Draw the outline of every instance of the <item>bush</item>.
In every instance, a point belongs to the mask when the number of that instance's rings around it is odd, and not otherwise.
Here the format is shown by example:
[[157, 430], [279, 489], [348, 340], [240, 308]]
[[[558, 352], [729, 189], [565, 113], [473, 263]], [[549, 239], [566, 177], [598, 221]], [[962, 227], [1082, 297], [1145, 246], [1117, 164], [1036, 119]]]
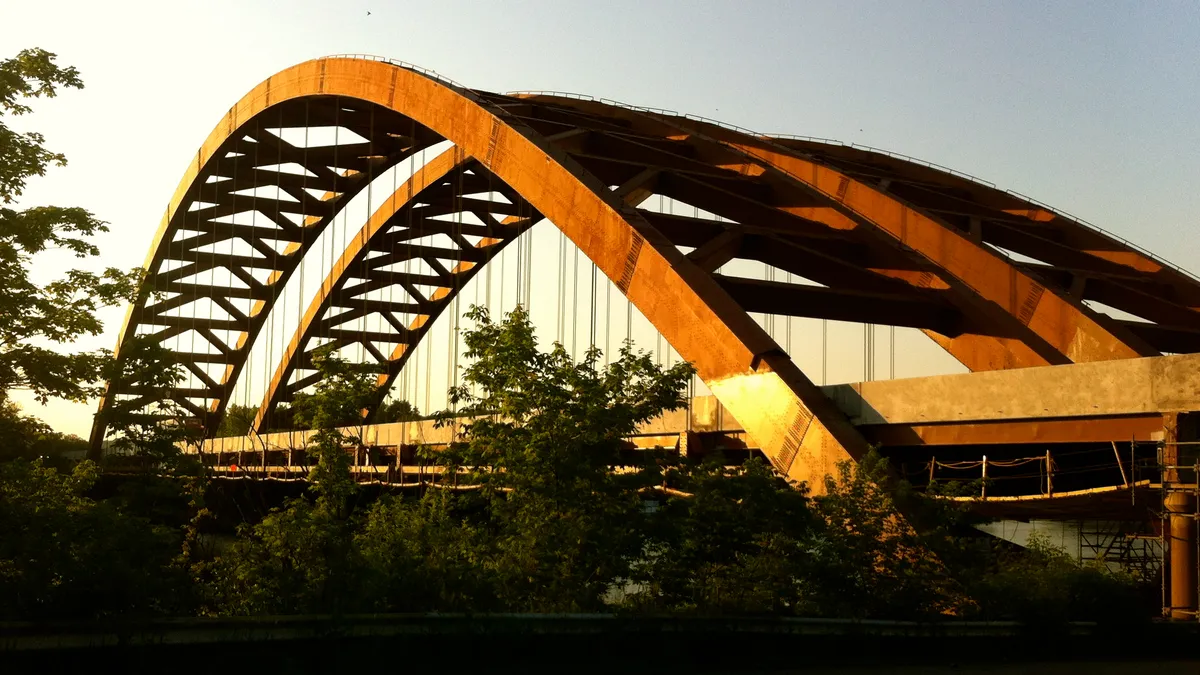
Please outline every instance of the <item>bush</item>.
[[188, 573], [175, 562], [180, 550], [181, 533], [125, 512], [108, 502], [95, 502], [84, 495], [96, 478], [95, 464], [80, 462], [69, 475], [45, 467], [39, 462], [15, 461], [0, 464], [0, 617], [8, 619], [79, 619], [122, 616], [136, 616], [189, 612], [190, 588]]

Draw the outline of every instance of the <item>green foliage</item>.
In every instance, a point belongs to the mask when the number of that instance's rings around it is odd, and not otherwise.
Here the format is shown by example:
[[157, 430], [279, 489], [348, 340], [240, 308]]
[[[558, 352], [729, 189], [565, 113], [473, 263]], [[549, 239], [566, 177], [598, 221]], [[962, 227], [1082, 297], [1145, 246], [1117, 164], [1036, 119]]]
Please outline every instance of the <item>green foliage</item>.
[[900, 514], [891, 488], [903, 491], [904, 487], [895, 485], [888, 476], [887, 461], [873, 451], [862, 458], [856, 468], [848, 462], [839, 463], [837, 476], [826, 476], [825, 494], [815, 498], [814, 509], [823, 526], [809, 547], [812, 564], [808, 586], [810, 596], [826, 615], [854, 617], [921, 618], [960, 613], [966, 600], [958, 586], [912, 524]]
[[470, 310], [476, 327], [463, 333], [469, 364], [449, 399], [458, 409], [438, 415], [440, 424], [462, 424], [460, 440], [429, 456], [447, 471], [419, 497], [379, 499], [360, 515], [352, 513], [347, 447], [360, 443], [351, 433], [332, 428], [360, 415], [375, 393], [372, 371], [347, 364], [328, 351], [318, 357], [324, 385], [296, 404], [299, 419], [316, 427], [313, 500], [293, 500], [244, 533], [215, 569], [216, 611], [231, 613], [270, 613], [368, 611], [465, 611], [563, 612], [624, 611], [739, 615], [810, 615], [866, 618], [1011, 617], [1047, 601], [1069, 608], [1061, 618], [1102, 614], [1103, 604], [1089, 600], [1125, 597], [1120, 580], [1035, 549], [1003, 557], [968, 535], [970, 518], [950, 501], [922, 498], [888, 477], [886, 460], [872, 452], [855, 467], [847, 463], [825, 481], [825, 493], [813, 499], [757, 459], [732, 468], [715, 456], [698, 463], [645, 452], [642, 465], [620, 468], [622, 439], [664, 410], [680, 407], [691, 370], [687, 364], [665, 370], [626, 346], [613, 364], [601, 368], [597, 349], [576, 364], [559, 344], [540, 351], [528, 315], [519, 308], [495, 324], [483, 309]]
[[1017, 620], [1035, 626], [1055, 625], [1072, 620], [1085, 620], [1109, 623], [1126, 623], [1146, 620], [1149, 615], [1147, 604], [1138, 590], [1136, 581], [1127, 573], [1111, 570], [1102, 562], [1081, 564], [1062, 549], [1051, 544], [1044, 534], [1033, 532], [1024, 551], [1000, 553], [992, 572], [981, 576], [971, 585], [970, 592], [979, 604], [979, 616], [991, 620]]
[[223, 437], [248, 435], [258, 412], [258, 406], [248, 406], [233, 404], [227, 408], [215, 435], [217, 438]]
[[137, 382], [139, 394], [136, 398], [107, 400], [100, 414], [106, 422], [112, 450], [117, 453], [134, 457], [140, 466], [172, 470], [187, 462], [181, 451], [180, 445], [199, 443], [204, 431], [195, 424], [189, 424], [190, 415], [171, 395], [173, 390], [184, 378], [174, 353], [159, 343], [147, 338], [129, 338], [123, 343], [121, 358], [107, 362], [104, 371], [110, 382]]
[[212, 611], [238, 615], [265, 614], [306, 614], [332, 612], [348, 598], [345, 583], [339, 583], [347, 572], [345, 557], [347, 550], [346, 529], [329, 509], [302, 499], [289, 500], [282, 508], [274, 510], [259, 523], [243, 527], [235, 544], [213, 564], [209, 592]]
[[[25, 103], [26, 99], [56, 96], [59, 87], [78, 88], [83, 86], [76, 69], [72, 67], [62, 68], [54, 63], [54, 55], [41, 49], [28, 49], [19, 53], [15, 58], [0, 60], [0, 114], [21, 115], [31, 112], [31, 108]], [[28, 177], [44, 175], [49, 164], [66, 165], [65, 156], [44, 149], [44, 138], [38, 133], [17, 134], [0, 121], [0, 201], [10, 202], [22, 193]]]
[[[103, 330], [95, 311], [133, 298], [142, 277], [141, 270], [123, 271], [111, 267], [100, 273], [70, 269], [63, 277], [41, 286], [30, 279], [29, 272], [35, 255], [51, 249], [67, 250], [78, 258], [96, 257], [100, 252], [87, 238], [108, 229], [106, 225], [83, 208], [44, 206], [20, 210], [0, 206], [0, 394], [28, 388], [42, 403], [52, 397], [82, 401], [101, 392], [96, 384], [109, 358], [107, 351], [64, 353], [54, 346], [70, 343], [82, 335], [97, 335]], [[82, 88], [76, 69], [56, 66], [53, 54], [37, 49], [21, 51], [15, 58], [0, 61], [0, 204], [12, 204], [22, 193], [29, 178], [44, 175], [50, 165], [65, 165], [65, 157], [44, 148], [44, 137], [34, 132], [18, 134], [5, 125], [3, 116], [30, 113], [29, 98], [54, 97], [60, 87]]]
[[483, 558], [490, 549], [487, 532], [471, 521], [461, 508], [462, 502], [449, 491], [431, 490], [417, 500], [385, 498], [373, 505], [367, 514], [363, 528], [355, 536], [355, 547], [360, 557], [361, 569], [357, 577], [364, 595], [365, 609], [376, 611], [406, 612], [413, 611], [476, 612], [499, 608], [491, 580], [485, 575]]
[[298, 419], [315, 430], [308, 449], [318, 460], [308, 475], [314, 500], [292, 499], [256, 525], [243, 527], [239, 541], [204, 572], [209, 574], [212, 611], [234, 614], [340, 612], [353, 605], [356, 594], [353, 583], [354, 555], [350, 500], [357, 487], [350, 473], [351, 455], [345, 446], [362, 447], [361, 437], [350, 430], [337, 429], [348, 419], [363, 420], [362, 411], [373, 401], [377, 391], [373, 369], [350, 363], [328, 348], [316, 352], [312, 362], [322, 377], [314, 392], [292, 402]]
[[81, 458], [86, 455], [89, 445], [87, 441], [77, 436], [54, 431], [38, 418], [23, 414], [19, 405], [9, 400], [0, 400], [0, 462], [18, 458], [27, 460], [42, 459], [45, 463], [57, 466], [67, 466], [70, 460]]
[[74, 619], [171, 613], [188, 609], [177, 602], [186, 598], [187, 575], [174, 562], [180, 539], [176, 530], [154, 526], [143, 518], [121, 511], [113, 502], [96, 502], [84, 495], [98, 475], [94, 463], [80, 462], [69, 475], [42, 466], [41, 462], [16, 461], [0, 464], [0, 619]]
[[767, 464], [755, 459], [739, 467], [725, 467], [716, 454], [701, 462], [686, 462], [667, 471], [666, 480], [690, 497], [668, 498], [652, 517], [651, 532], [643, 558], [634, 567], [635, 591], [628, 596], [629, 607], [639, 610], [725, 614], [802, 614], [808, 612], [801, 583], [807, 559], [805, 547], [815, 524], [805, 493], [776, 475]]
[[322, 348], [314, 352], [313, 363], [321, 378], [311, 394], [296, 397], [292, 404], [297, 422], [315, 431], [310, 440], [309, 452], [316, 455], [317, 461], [309, 476], [319, 500], [338, 513], [343, 512], [355, 486], [349, 470], [352, 457], [345, 449], [348, 444], [357, 450], [363, 447], [360, 430], [337, 428], [349, 424], [364, 425], [364, 411], [373, 403], [378, 393], [376, 382], [377, 368], [349, 362], [330, 349]]
[[17, 458], [32, 460], [38, 456], [35, 447], [38, 438], [50, 431], [49, 427], [37, 418], [23, 414], [19, 405], [11, 400], [0, 399], [0, 439], [3, 439], [3, 447], [0, 447], [0, 459], [5, 460]]
[[373, 418], [373, 423], [382, 424], [414, 421], [423, 419], [418, 409], [408, 401], [400, 399], [390, 399], [379, 406]]
[[600, 610], [613, 582], [628, 575], [631, 562], [641, 553], [643, 509], [640, 491], [659, 480], [654, 471], [612, 472], [620, 461], [621, 440], [661, 412], [685, 406], [684, 392], [694, 369], [686, 363], [664, 370], [646, 353], [635, 353], [627, 344], [613, 363], [600, 367], [601, 352], [593, 347], [577, 364], [559, 343], [547, 352], [540, 351], [527, 312], [520, 306], [499, 323], [492, 322], [485, 308], [473, 307], [466, 316], [477, 325], [463, 334], [468, 364], [450, 398], [460, 414], [476, 417], [464, 430], [464, 442], [456, 443], [438, 459], [452, 470], [459, 466], [474, 467], [466, 481], [482, 486], [494, 540], [484, 564], [488, 577], [495, 580], [499, 601], [511, 610], [547, 612]]

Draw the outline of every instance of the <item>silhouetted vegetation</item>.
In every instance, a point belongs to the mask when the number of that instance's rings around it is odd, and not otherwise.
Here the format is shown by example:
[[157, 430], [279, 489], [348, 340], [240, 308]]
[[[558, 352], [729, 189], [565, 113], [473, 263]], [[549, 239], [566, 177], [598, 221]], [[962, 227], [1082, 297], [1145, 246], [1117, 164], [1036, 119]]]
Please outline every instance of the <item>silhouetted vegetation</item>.
[[[1044, 544], [1016, 553], [975, 532], [964, 536], [966, 513], [893, 484], [888, 491], [885, 460], [873, 454], [827, 479], [822, 496], [810, 497], [802, 486], [790, 485], [759, 459], [728, 467], [717, 456], [691, 461], [669, 453], [645, 452], [645, 462], [615, 472], [622, 437], [662, 411], [682, 406], [690, 365], [664, 369], [628, 347], [606, 368], [595, 349], [574, 363], [559, 345], [539, 351], [527, 314], [520, 308], [498, 323], [474, 308], [475, 328], [464, 333], [470, 364], [450, 398], [457, 410], [441, 416], [445, 424], [471, 415], [458, 442], [430, 457], [445, 473], [422, 492], [362, 503], [348, 474], [347, 449], [360, 443], [350, 432], [327, 427], [314, 446], [319, 458], [308, 497], [292, 500], [259, 523], [244, 528], [237, 542], [208, 566], [202, 583], [208, 589], [206, 612], [221, 614], [445, 611], [576, 612], [612, 611], [720, 615], [782, 615], [926, 619], [953, 617], [1057, 622], [1069, 619], [1127, 620], [1145, 615], [1132, 579], [1100, 567], [1086, 567]], [[320, 429], [369, 397], [373, 374], [325, 352], [317, 361], [327, 383], [304, 400], [304, 416]], [[900, 501], [906, 511], [920, 512], [914, 521], [901, 516]]]

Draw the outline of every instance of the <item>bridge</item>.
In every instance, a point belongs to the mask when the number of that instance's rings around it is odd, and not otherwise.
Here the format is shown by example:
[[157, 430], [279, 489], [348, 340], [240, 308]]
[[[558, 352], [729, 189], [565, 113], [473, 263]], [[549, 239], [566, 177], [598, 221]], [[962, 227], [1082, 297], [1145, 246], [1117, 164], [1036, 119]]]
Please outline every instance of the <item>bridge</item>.
[[[1048, 512], [1069, 502], [1069, 515], [1102, 513], [1143, 491], [1142, 521], [1158, 520], [1171, 571], [1169, 611], [1196, 617], [1196, 516], [1193, 412], [1200, 409], [1200, 281], [1188, 272], [1075, 217], [965, 174], [890, 153], [816, 138], [761, 134], [695, 116], [554, 92], [495, 93], [469, 88], [414, 66], [374, 57], [336, 56], [302, 63], [271, 76], [234, 105], [204, 141], [171, 198], [146, 260], [147, 284], [125, 318], [117, 358], [126, 358], [135, 337], [172, 349], [188, 375], [169, 398], [212, 438], [231, 403], [258, 407], [249, 438], [209, 443], [212, 453], [258, 451], [258, 467], [286, 467], [271, 452], [303, 448], [271, 433], [288, 401], [320, 380], [311, 356], [321, 346], [379, 367], [377, 407], [398, 387], [410, 398], [424, 376], [427, 402], [434, 370], [456, 378], [460, 303], [553, 305], [558, 338], [610, 347], [612, 326], [694, 364], [706, 397], [647, 437], [674, 435], [674, 444], [760, 452], [781, 474], [819, 490], [824, 476], [878, 445], [907, 476], [976, 471], [990, 479], [984, 501], [1003, 514]], [[873, 381], [879, 326], [889, 326], [890, 369], [897, 365], [897, 329], [936, 347], [963, 373]], [[828, 324], [862, 324], [864, 382], [827, 384]], [[152, 383], [125, 378], [109, 383], [99, 409], [120, 401], [157, 409]], [[820, 385], [807, 349], [793, 349], [793, 325], [821, 330]], [[377, 444], [395, 450], [387, 466], [399, 466], [419, 424]], [[695, 411], [717, 411], [730, 422], [705, 429]], [[589, 334], [580, 337], [580, 255], [585, 261], [583, 316]], [[90, 439], [97, 453], [108, 433], [99, 414]], [[562, 246], [553, 259], [538, 232], [553, 232]], [[539, 276], [557, 263], [558, 295]], [[1148, 490], [1159, 496], [1151, 517], [1145, 508]]]

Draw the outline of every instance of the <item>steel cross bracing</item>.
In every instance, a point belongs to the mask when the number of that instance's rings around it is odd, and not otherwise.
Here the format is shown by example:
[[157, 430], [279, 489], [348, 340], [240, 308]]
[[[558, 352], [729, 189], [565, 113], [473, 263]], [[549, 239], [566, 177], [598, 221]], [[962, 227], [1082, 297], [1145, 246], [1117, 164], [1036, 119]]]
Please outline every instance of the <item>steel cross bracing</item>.
[[[290, 401], [294, 394], [320, 381], [311, 359], [319, 346], [334, 349], [360, 344], [365, 355], [380, 369], [377, 408], [418, 343], [461, 288], [495, 255], [541, 217], [519, 196], [472, 159], [453, 147], [424, 166], [379, 207], [350, 243], [319, 289], [279, 364], [255, 419], [254, 428], [262, 432], [274, 427], [278, 404]], [[347, 324], [365, 325], [370, 317], [381, 317], [380, 329], [356, 328]], [[410, 269], [412, 261], [421, 261], [433, 274]], [[448, 245], [437, 246], [429, 240], [437, 238]]]
[[[121, 340], [137, 335], [172, 346], [180, 363], [199, 385], [175, 389], [171, 398], [194, 415], [211, 433], [216, 427], [253, 342], [298, 263], [343, 206], [380, 173], [440, 139], [429, 130], [393, 112], [355, 104], [333, 96], [316, 96], [275, 105], [237, 127], [236, 133], [220, 133], [229, 120], [218, 126], [219, 141], [202, 150], [172, 201], [146, 263], [147, 276], [144, 291], [127, 316]], [[284, 139], [289, 130], [322, 130], [338, 129], [326, 144], [302, 147]], [[138, 382], [110, 382], [104, 399], [146, 396]], [[99, 419], [93, 430], [93, 446], [102, 440], [104, 428]]]
[[1013, 262], [1015, 266], [1060, 292], [1082, 300], [1093, 301], [1139, 317], [1141, 321], [1102, 316], [1104, 323], [1125, 327], [1161, 353], [1186, 353], [1200, 351], [1200, 324], [1196, 311], [1200, 306], [1200, 287], [1194, 278], [1102, 232], [1006, 192], [952, 174], [856, 148], [788, 139], [773, 139], [777, 143], [802, 152], [864, 183], [873, 183], [891, 195], [933, 215], [976, 240], [1036, 261]]
[[[276, 181], [297, 203], [216, 194], [222, 214], [255, 204], [274, 213], [301, 212], [304, 224], [273, 224], [286, 232], [290, 257], [271, 268], [276, 284], [287, 279], [310, 239], [298, 236], [328, 221], [369, 171], [377, 172], [414, 150], [446, 138], [457, 146], [459, 155], [430, 164], [429, 186], [402, 188], [354, 240], [368, 243], [334, 267], [276, 371], [258, 426], [274, 406], [315, 381], [307, 370], [312, 345], [326, 340], [358, 342], [372, 360], [396, 369], [443, 305], [372, 306], [350, 291], [410, 286], [416, 281], [368, 262], [400, 237], [386, 223], [471, 194], [454, 186], [456, 178], [485, 179], [513, 205], [526, 207], [524, 219], [481, 235], [493, 243], [419, 252], [425, 262], [442, 261], [441, 270], [427, 281], [447, 303], [469, 275], [538, 215], [546, 215], [641, 310], [743, 424], [779, 469], [801, 479], [831, 471], [833, 462], [864, 452], [866, 443], [766, 332], [749, 318], [749, 312], [918, 327], [972, 370], [1060, 364], [1198, 350], [1200, 284], [1123, 243], [1022, 199], [967, 179], [878, 153], [808, 141], [761, 137], [694, 119], [572, 98], [507, 96], [452, 87], [393, 64], [353, 59], [320, 59], [278, 73], [242, 100], [213, 136], [181, 187], [182, 194], [201, 201], [207, 175], [228, 175], [226, 152], [248, 153], [243, 137], [285, 106], [292, 117], [323, 102], [325, 119], [353, 111], [356, 133], [375, 140], [371, 148], [358, 148], [353, 171], [313, 171], [330, 193], [323, 199], [305, 196], [293, 177]], [[250, 296], [260, 310], [226, 319], [228, 328], [246, 327], [238, 341], [214, 349], [228, 364], [224, 376], [194, 394], [206, 393], [211, 430], [272, 295], [248, 280], [246, 255], [222, 262], [247, 288], [207, 289], [212, 297]], [[178, 197], [152, 255], [152, 272], [171, 250], [193, 251], [192, 258], [170, 258], [201, 267], [208, 256], [174, 244], [191, 213]], [[755, 260], [797, 276], [801, 284], [741, 278], [718, 271], [735, 259]], [[338, 334], [342, 316], [349, 322], [379, 309], [409, 314], [417, 325], [384, 316], [382, 335]], [[657, 212], [647, 199], [656, 194], [695, 207], [693, 216]], [[266, 258], [264, 230], [239, 228], [218, 236], [242, 236]], [[163, 307], [144, 300], [131, 313], [131, 325], [140, 327], [148, 314], [161, 321]], [[1134, 323], [1107, 316], [1087, 302], [1102, 303], [1147, 320]], [[168, 269], [154, 275], [175, 285], [184, 281]], [[335, 166], [328, 148], [313, 168]], [[445, 189], [431, 202], [411, 195]], [[187, 329], [165, 323], [162, 336]], [[1005, 249], [1040, 262], [1013, 260]], [[395, 345], [390, 356], [377, 345]], [[447, 267], [447, 259], [470, 267]]]

